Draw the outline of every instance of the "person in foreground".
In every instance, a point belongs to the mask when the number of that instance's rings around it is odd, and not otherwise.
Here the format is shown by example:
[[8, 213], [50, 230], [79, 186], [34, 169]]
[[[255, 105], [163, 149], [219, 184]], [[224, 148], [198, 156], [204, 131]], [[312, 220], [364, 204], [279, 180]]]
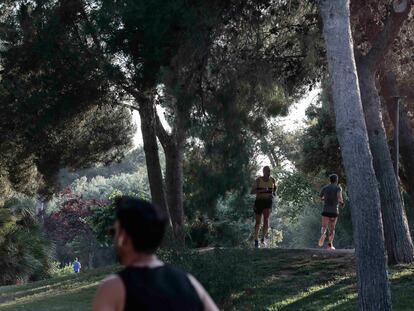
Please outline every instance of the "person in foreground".
[[255, 220], [255, 248], [259, 248], [259, 244], [258, 240], [262, 216], [263, 216], [263, 235], [261, 239], [262, 246], [266, 246], [266, 240], [268, 237], [269, 219], [273, 203], [273, 199], [276, 195], [277, 185], [276, 180], [270, 176], [271, 172], [269, 165], [263, 168], [263, 176], [257, 178], [251, 190], [251, 194], [256, 194], [256, 199], [254, 204]]
[[121, 264], [126, 267], [121, 271], [108, 277], [101, 282], [93, 302], [93, 311], [150, 310], [160, 311], [165, 310], [199, 310], [214, 311], [218, 309], [214, 302], [200, 283], [192, 276], [170, 265], [166, 264], [157, 258], [155, 254], [160, 245], [163, 238], [168, 218], [154, 205], [144, 200], [123, 196], [116, 201], [116, 220], [112, 231], [114, 245]]
[[322, 221], [321, 236], [318, 243], [319, 246], [322, 247], [326, 238], [328, 228], [329, 226], [329, 232], [328, 249], [334, 250], [333, 242], [335, 233], [335, 229], [339, 214], [338, 205], [339, 204], [343, 205], [342, 189], [338, 185], [338, 177], [336, 174], [332, 174], [329, 176], [330, 184], [324, 186], [321, 191], [320, 194], [321, 199], [324, 203], [322, 214]]

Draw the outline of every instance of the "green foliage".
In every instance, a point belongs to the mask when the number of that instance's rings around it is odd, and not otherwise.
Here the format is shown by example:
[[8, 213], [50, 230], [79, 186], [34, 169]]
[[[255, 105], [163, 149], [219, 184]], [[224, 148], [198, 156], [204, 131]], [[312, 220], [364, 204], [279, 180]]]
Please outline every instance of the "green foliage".
[[57, 174], [61, 166], [73, 169], [86, 167], [96, 163], [105, 163], [119, 159], [130, 148], [134, 129], [129, 111], [121, 107], [110, 107], [119, 102], [108, 94], [110, 87], [98, 66], [96, 59], [83, 49], [79, 20], [75, 18], [77, 7], [54, 1], [28, 2], [19, 0], [5, 3], [1, 14], [2, 26], [1, 38], [7, 48], [0, 51], [0, 59], [2, 71], [0, 82], [0, 100], [2, 107], [2, 115], [0, 119], [0, 131], [4, 139], [0, 147], [1, 160], [0, 167], [9, 173], [2, 176], [9, 184], [9, 188], [27, 193], [39, 192], [46, 197], [58, 189]]
[[109, 234], [109, 230], [113, 225], [116, 218], [114, 200], [123, 195], [127, 195], [144, 199], [149, 200], [148, 194], [141, 192], [137, 192], [123, 193], [119, 190], [111, 193], [108, 197], [108, 204], [101, 206], [96, 206], [91, 209], [92, 215], [88, 218], [88, 222], [93, 229], [96, 235], [98, 240], [105, 245], [110, 246], [112, 243], [111, 237]]
[[2, 232], [0, 239], [0, 269], [2, 273], [0, 276], [0, 284], [13, 284], [17, 279], [28, 280], [36, 280], [48, 277], [51, 257], [51, 244], [41, 228], [36, 217], [34, 201], [23, 195], [18, 195], [6, 203], [5, 207], [0, 208], [0, 232]]
[[236, 143], [237, 140], [231, 139], [230, 134], [223, 134], [227, 137], [214, 137], [203, 149], [195, 146], [188, 152], [184, 166], [184, 193], [186, 197], [185, 204], [185, 210], [190, 220], [193, 213], [199, 210], [203, 213], [213, 216], [217, 213], [217, 203], [229, 193], [246, 193], [249, 186], [250, 176], [253, 169], [249, 160], [251, 155], [252, 149], [249, 150], [249, 141]]
[[314, 189], [312, 184], [304, 174], [296, 170], [294, 171], [281, 171], [278, 175], [279, 186], [277, 191], [279, 198], [277, 206], [280, 216], [288, 218], [292, 222], [296, 222], [299, 216], [304, 210], [313, 204], [318, 194]]
[[[138, 181], [140, 185], [148, 184], [146, 176], [147, 172], [146, 171], [145, 154], [142, 146], [139, 146], [126, 154], [124, 158], [118, 162], [113, 162], [108, 165], [100, 165], [85, 169], [76, 170], [74, 171], [66, 169], [61, 170], [59, 176], [59, 180], [62, 187], [68, 186], [78, 179], [85, 177], [89, 181], [96, 177], [101, 176], [107, 179], [113, 178], [117, 175], [124, 174], [138, 174], [143, 177]], [[165, 160], [161, 158], [161, 163], [163, 167]]]
[[115, 208], [113, 204], [109, 203], [108, 205], [102, 206], [92, 208], [92, 215], [89, 217], [88, 222], [93, 229], [96, 235], [99, 242], [105, 245], [109, 246], [112, 242], [111, 238], [108, 233], [109, 229], [113, 226], [116, 218], [115, 212]]
[[57, 261], [53, 261], [51, 264], [51, 269], [50, 271], [51, 277], [57, 277], [69, 275], [73, 273], [73, 268], [71, 263], [62, 265]]
[[344, 169], [342, 163], [342, 159], [338, 141], [336, 136], [334, 115], [330, 109], [329, 102], [328, 91], [324, 90], [319, 100], [319, 104], [309, 106], [306, 113], [308, 119], [309, 125], [304, 132], [302, 139], [302, 158], [298, 164], [299, 168], [304, 172], [315, 176], [324, 171], [328, 175], [335, 172], [343, 182], [345, 178]]
[[188, 235], [187, 246], [196, 248], [212, 246], [221, 247], [230, 247], [245, 246], [251, 233], [252, 225], [250, 221], [242, 220], [236, 220], [228, 218], [219, 218], [212, 220], [205, 216], [199, 216], [188, 223], [187, 227]]

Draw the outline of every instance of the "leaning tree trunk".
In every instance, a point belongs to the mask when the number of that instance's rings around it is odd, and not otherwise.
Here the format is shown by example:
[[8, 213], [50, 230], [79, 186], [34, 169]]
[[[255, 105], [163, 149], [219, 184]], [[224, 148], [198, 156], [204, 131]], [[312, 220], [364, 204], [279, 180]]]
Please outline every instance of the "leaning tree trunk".
[[380, 100], [376, 86], [374, 72], [364, 61], [364, 56], [357, 62], [361, 99], [363, 105], [371, 152], [372, 152], [374, 168], [379, 186], [381, 202], [382, 217], [384, 229], [385, 243], [388, 256], [388, 261], [390, 264], [403, 263], [410, 263], [414, 261], [414, 249], [400, 192], [391, 157], [381, 114]]
[[336, 130], [341, 149], [346, 175], [353, 218], [354, 236], [356, 248], [359, 306], [359, 310], [371, 310], [376, 311], [391, 310], [391, 298], [387, 273], [387, 265], [385, 255], [384, 240], [380, 208], [380, 198], [370, 151], [366, 127], [363, 114], [353, 50], [353, 45], [350, 26], [349, 0], [320, 0], [319, 5], [324, 25], [323, 32], [326, 44], [328, 63], [331, 76], [336, 122]]
[[143, 140], [143, 144], [145, 156], [152, 201], [162, 209], [170, 217], [166, 200], [164, 184], [160, 162], [155, 125], [156, 119], [155, 115], [156, 113], [154, 104], [150, 98], [142, 98], [139, 103], [139, 111], [141, 122], [141, 128]]
[[[406, 190], [410, 196], [412, 202], [414, 202], [414, 132], [412, 128], [407, 114], [407, 110], [401, 105], [399, 115], [400, 119], [399, 126], [399, 132], [400, 152], [401, 162], [408, 186]], [[381, 92], [388, 113], [395, 130], [396, 100], [399, 95], [397, 83], [394, 74], [390, 71], [385, 70], [381, 72], [380, 80]]]

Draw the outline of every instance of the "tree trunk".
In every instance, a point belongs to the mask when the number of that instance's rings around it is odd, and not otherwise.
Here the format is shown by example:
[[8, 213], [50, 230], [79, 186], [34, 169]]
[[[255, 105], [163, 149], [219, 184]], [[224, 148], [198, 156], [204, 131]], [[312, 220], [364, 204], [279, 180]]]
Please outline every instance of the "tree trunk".
[[172, 223], [175, 237], [181, 240], [184, 240], [184, 232], [183, 228], [184, 224], [183, 195], [183, 155], [184, 151], [182, 142], [176, 142], [168, 145], [164, 150], [166, 157], [166, 180], [167, 200], [171, 216]]
[[[399, 127], [400, 149], [400, 154], [401, 162], [406, 179], [407, 191], [410, 196], [412, 202], [414, 202], [414, 133], [409, 120], [406, 110], [403, 105], [399, 108], [401, 109], [399, 114], [400, 118]], [[395, 130], [396, 98], [392, 96], [399, 96], [398, 87], [394, 75], [391, 71], [382, 71], [380, 78], [381, 94]]]
[[155, 114], [156, 114], [155, 108], [151, 98], [143, 98], [139, 103], [139, 111], [141, 122], [141, 128], [148, 176], [152, 200], [158, 206], [170, 217], [166, 198], [164, 184], [160, 162], [158, 148], [155, 125], [156, 118]]
[[357, 272], [358, 281], [359, 309], [376, 311], [391, 310], [391, 298], [387, 273], [387, 265], [385, 255], [384, 240], [380, 208], [380, 198], [369, 146], [366, 126], [364, 120], [354, 57], [349, 15], [349, 0], [320, 0], [319, 5], [324, 25], [323, 32], [326, 44], [328, 63], [331, 76], [336, 122], [336, 130], [341, 149], [345, 169], [347, 176], [347, 183], [353, 216], [354, 238], [356, 246]]
[[159, 139], [164, 150], [166, 161], [166, 189], [168, 206], [170, 212], [174, 235], [179, 240], [184, 241], [184, 220], [183, 197], [183, 165], [184, 147], [186, 134], [184, 124], [185, 118], [181, 112], [176, 109], [172, 133], [168, 135], [162, 124], [157, 114], [155, 117], [155, 123], [157, 136]]
[[414, 249], [401, 196], [390, 153], [382, 118], [380, 104], [380, 100], [375, 83], [375, 78], [373, 70], [364, 63], [364, 56], [357, 62], [361, 99], [363, 105], [370, 146], [373, 158], [373, 163], [380, 191], [382, 217], [384, 229], [385, 243], [388, 256], [388, 261], [390, 264], [403, 263], [410, 263], [414, 261]]
[[93, 269], [94, 251], [94, 242], [93, 240], [94, 236], [92, 235], [89, 236], [90, 243], [89, 248], [88, 263], [88, 267], [89, 269]]

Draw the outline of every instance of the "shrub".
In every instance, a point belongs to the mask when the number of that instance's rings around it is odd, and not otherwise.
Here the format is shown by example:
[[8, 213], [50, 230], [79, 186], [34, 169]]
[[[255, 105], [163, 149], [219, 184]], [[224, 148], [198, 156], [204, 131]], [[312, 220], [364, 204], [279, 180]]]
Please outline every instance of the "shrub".
[[0, 208], [0, 231], [2, 235], [0, 239], [0, 272], [0, 284], [13, 284], [18, 280], [37, 280], [45, 278], [49, 276], [50, 263], [51, 259], [51, 244], [42, 230], [36, 217], [35, 200], [19, 194], [5, 203], [5, 207]]
[[50, 272], [52, 277], [57, 277], [62, 276], [69, 275], [74, 273], [72, 266], [72, 264], [65, 264], [61, 265], [58, 261], [53, 261], [51, 265], [51, 267]]

